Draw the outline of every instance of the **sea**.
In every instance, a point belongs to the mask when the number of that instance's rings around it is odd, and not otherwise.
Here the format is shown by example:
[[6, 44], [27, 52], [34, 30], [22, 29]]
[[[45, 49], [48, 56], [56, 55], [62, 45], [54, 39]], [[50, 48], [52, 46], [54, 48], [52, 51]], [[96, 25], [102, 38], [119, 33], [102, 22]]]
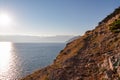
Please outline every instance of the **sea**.
[[17, 80], [30, 74], [35, 71], [40, 69], [48, 65], [52, 64], [53, 61], [62, 49], [65, 47], [65, 43], [18, 43], [4, 42], [0, 42], [0, 80]]

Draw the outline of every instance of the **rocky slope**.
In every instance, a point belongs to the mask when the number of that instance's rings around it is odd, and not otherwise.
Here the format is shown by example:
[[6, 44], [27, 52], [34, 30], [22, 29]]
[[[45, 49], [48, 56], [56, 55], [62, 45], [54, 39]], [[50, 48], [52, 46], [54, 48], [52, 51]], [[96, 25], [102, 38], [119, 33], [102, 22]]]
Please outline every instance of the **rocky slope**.
[[118, 32], [116, 33], [111, 30], [110, 29], [110, 25], [114, 23], [115, 21], [120, 19], [120, 7], [113, 12], [113, 13], [109, 15], [103, 20], [99, 23], [99, 24], [94, 30], [88, 31], [82, 36], [79, 38], [67, 44], [65, 48], [61, 51], [52, 64], [42, 69], [37, 71], [30, 75], [29, 75], [21, 80], [120, 80], [120, 25], [117, 25]]

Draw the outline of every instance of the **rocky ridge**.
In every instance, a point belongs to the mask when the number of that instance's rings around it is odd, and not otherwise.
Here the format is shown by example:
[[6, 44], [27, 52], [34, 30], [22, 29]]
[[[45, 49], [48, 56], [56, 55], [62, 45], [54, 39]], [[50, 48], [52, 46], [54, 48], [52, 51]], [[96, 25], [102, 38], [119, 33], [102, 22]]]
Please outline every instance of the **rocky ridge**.
[[[113, 33], [109, 28], [111, 24], [115, 21], [120, 19], [120, 7], [114, 11], [114, 12], [109, 15], [99, 23], [99, 24], [94, 30], [88, 31], [82, 36], [79, 38], [67, 44], [65, 48], [62, 50], [61, 51], [52, 64], [44, 68], [33, 73], [22, 79], [20, 80], [120, 80], [120, 32], [118, 33]], [[120, 26], [118, 26], [119, 28], [120, 30]]]

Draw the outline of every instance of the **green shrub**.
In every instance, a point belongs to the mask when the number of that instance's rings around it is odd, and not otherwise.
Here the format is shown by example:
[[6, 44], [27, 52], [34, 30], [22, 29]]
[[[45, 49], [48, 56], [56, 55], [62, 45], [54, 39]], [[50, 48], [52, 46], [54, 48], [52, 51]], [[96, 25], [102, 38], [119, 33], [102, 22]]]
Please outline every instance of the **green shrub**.
[[120, 31], [120, 20], [115, 20], [110, 26], [110, 30], [115, 33], [119, 33]]

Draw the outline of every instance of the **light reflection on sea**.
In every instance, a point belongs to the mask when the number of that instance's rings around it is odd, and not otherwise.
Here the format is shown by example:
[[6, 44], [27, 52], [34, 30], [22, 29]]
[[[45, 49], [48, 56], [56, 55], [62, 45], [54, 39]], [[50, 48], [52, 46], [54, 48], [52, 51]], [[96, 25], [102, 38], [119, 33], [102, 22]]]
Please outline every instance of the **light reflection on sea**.
[[19, 73], [17, 72], [20, 72], [20, 69], [17, 68], [20, 68], [16, 66], [20, 66], [16, 64], [18, 60], [17, 56], [14, 52], [14, 50], [13, 46], [11, 42], [0, 42], [0, 80], [13, 80], [18, 78], [19, 77]]
[[18, 43], [4, 42], [0, 42], [0, 80], [17, 80], [33, 72], [34, 71], [46, 66], [52, 63], [55, 58], [59, 52], [65, 45], [64, 43]]

